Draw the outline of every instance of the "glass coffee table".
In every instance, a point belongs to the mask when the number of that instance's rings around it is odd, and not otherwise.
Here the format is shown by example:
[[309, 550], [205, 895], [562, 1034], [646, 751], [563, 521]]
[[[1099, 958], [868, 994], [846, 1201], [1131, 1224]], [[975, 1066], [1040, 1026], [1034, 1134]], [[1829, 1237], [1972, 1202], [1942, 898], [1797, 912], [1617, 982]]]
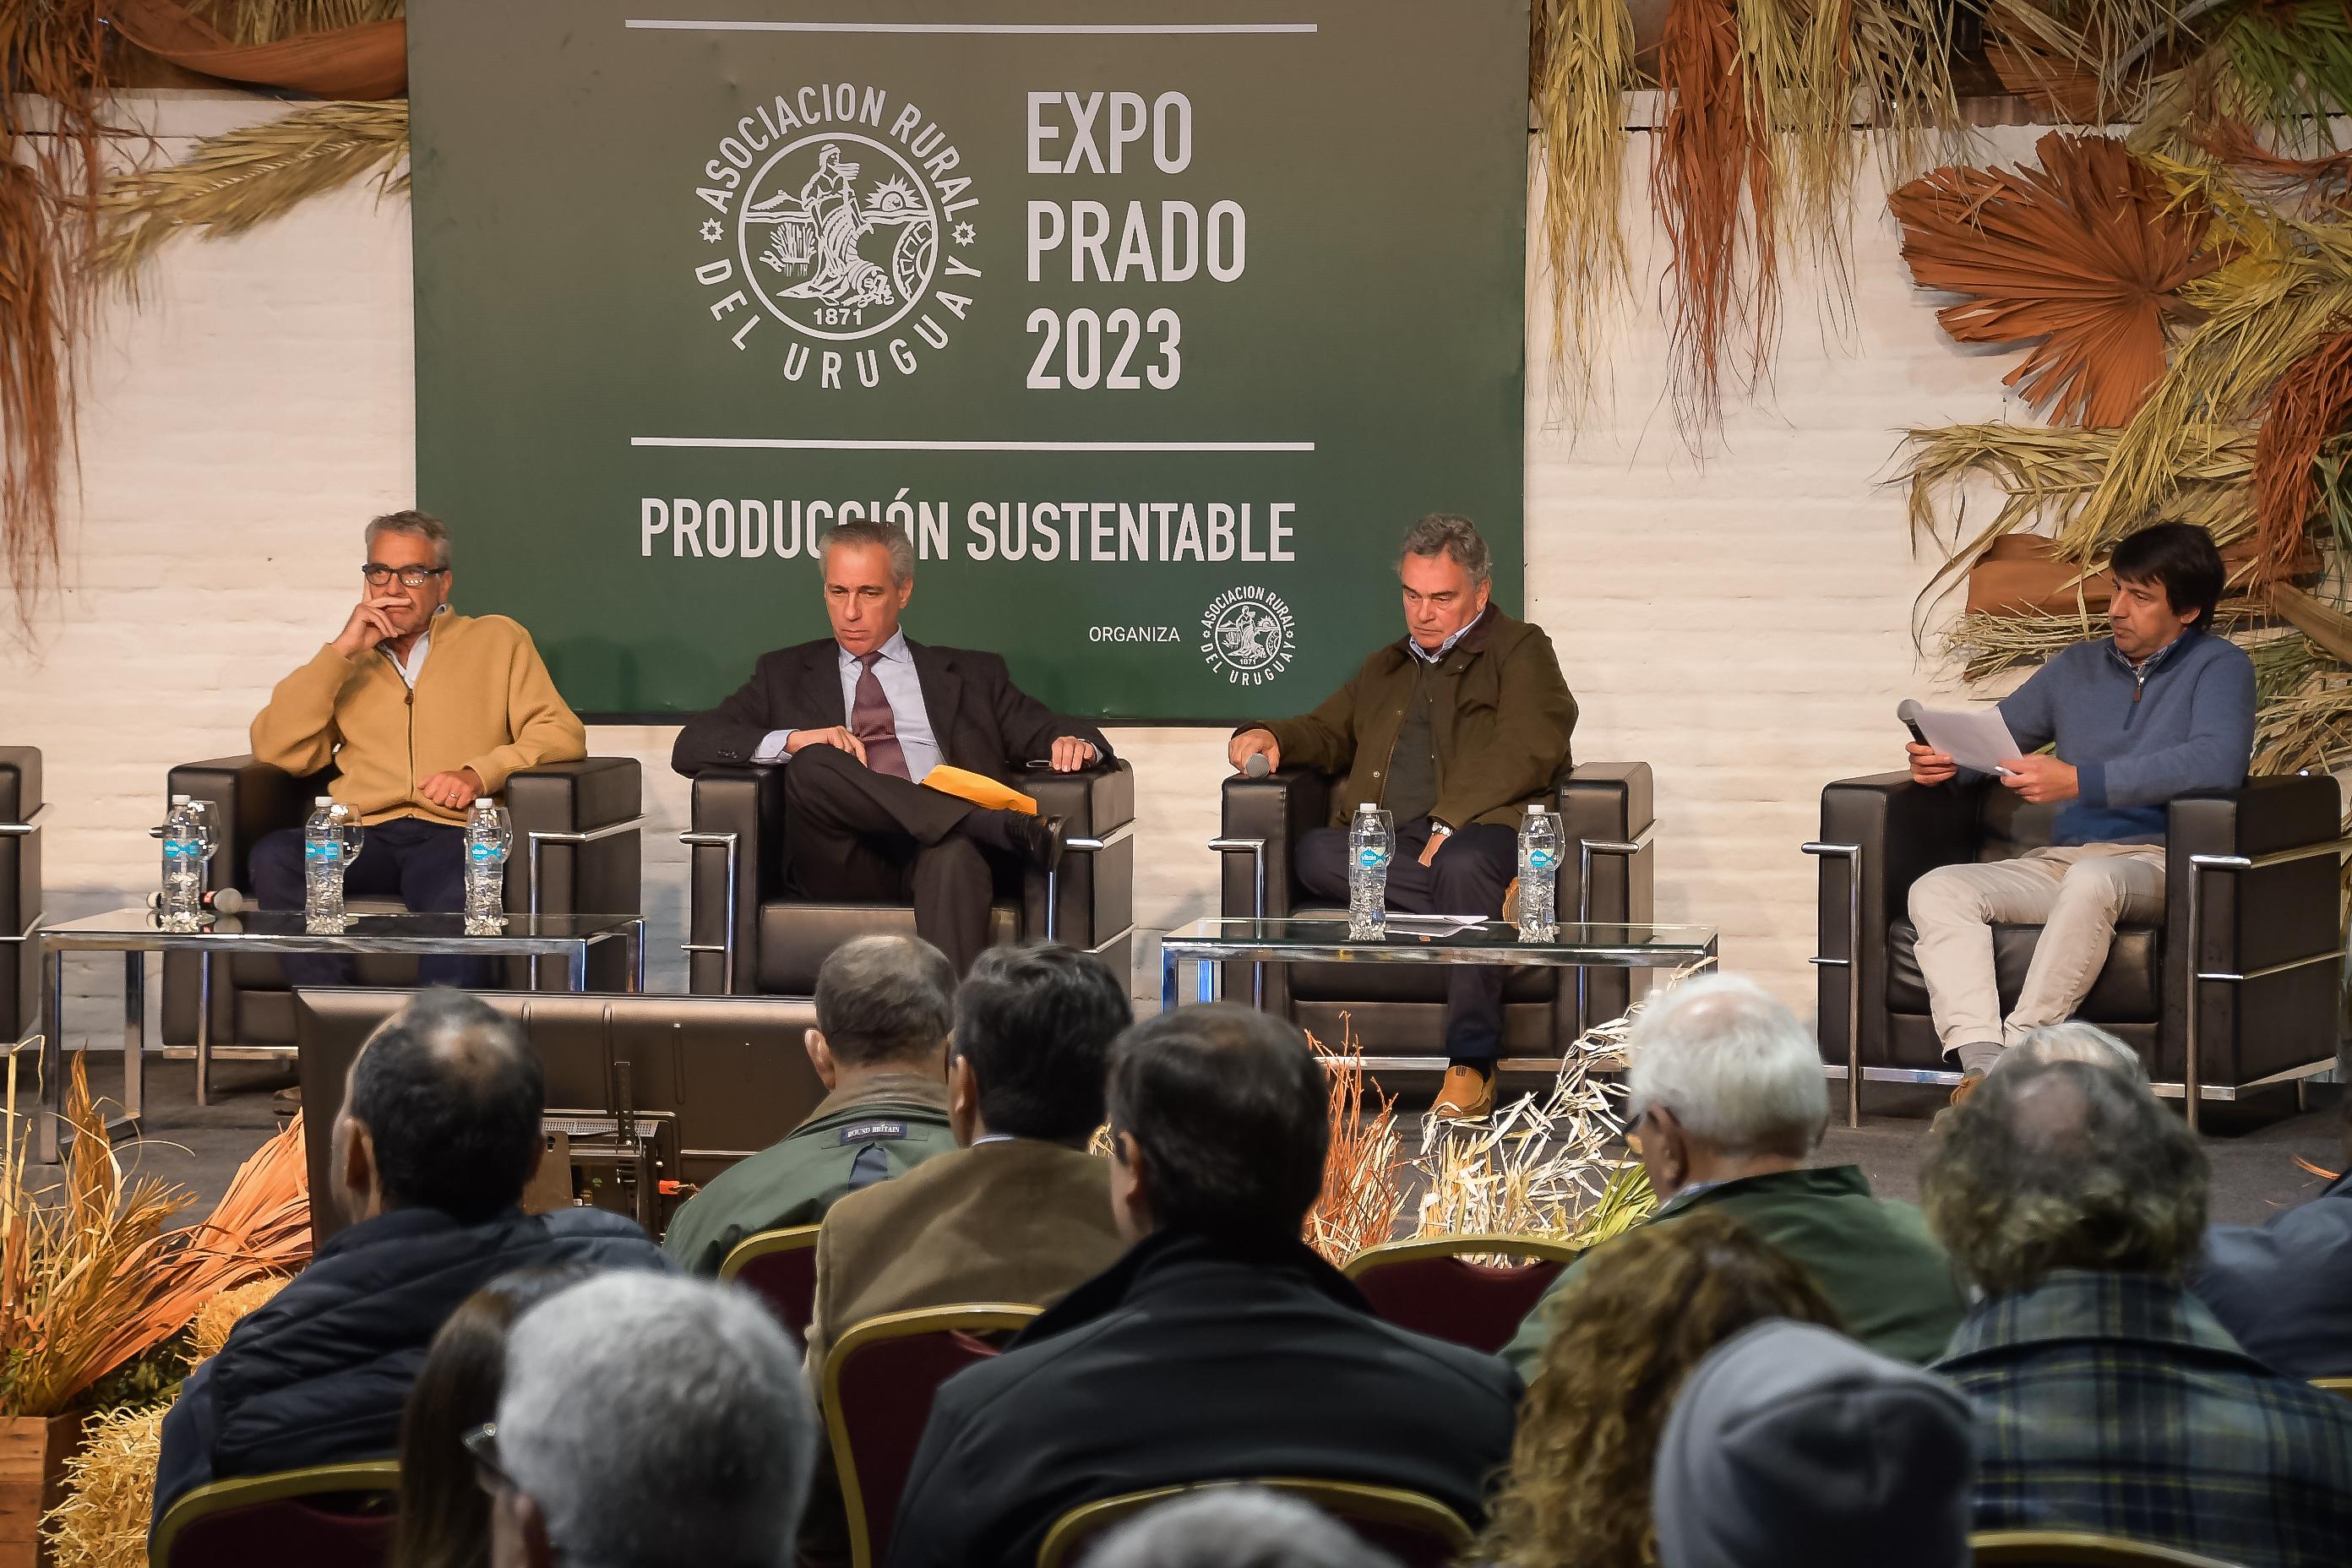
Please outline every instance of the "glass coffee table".
[[1179, 1005], [1178, 966], [1188, 962], [1197, 965], [1196, 1001], [1216, 1000], [1218, 964], [1223, 962], [1450, 964], [1474, 963], [1562, 968], [1683, 969], [1712, 962], [1718, 955], [1716, 930], [1701, 926], [1612, 923], [1561, 923], [1549, 942], [1522, 942], [1517, 926], [1502, 921], [1391, 914], [1386, 936], [1370, 942], [1351, 940], [1346, 919], [1305, 917], [1203, 919], [1170, 931], [1161, 939], [1163, 1012]]
[[45, 1005], [36, 1139], [39, 1161], [57, 1161], [63, 1083], [63, 979], [67, 954], [86, 952], [118, 952], [125, 956], [123, 1116], [110, 1128], [134, 1123], [142, 1113], [144, 1060], [146, 957], [152, 952], [193, 952], [202, 955], [197, 1047], [200, 1100], [210, 1056], [210, 985], [213, 960], [237, 954], [367, 954], [559, 957], [566, 960], [569, 990], [585, 990], [588, 949], [614, 939], [627, 944], [629, 988], [643, 991], [645, 920], [641, 915], [509, 914], [497, 934], [467, 934], [461, 913], [352, 912], [341, 932], [310, 934], [300, 911], [247, 910], [233, 915], [209, 915], [196, 931], [166, 931], [152, 909], [128, 908], [39, 928]]

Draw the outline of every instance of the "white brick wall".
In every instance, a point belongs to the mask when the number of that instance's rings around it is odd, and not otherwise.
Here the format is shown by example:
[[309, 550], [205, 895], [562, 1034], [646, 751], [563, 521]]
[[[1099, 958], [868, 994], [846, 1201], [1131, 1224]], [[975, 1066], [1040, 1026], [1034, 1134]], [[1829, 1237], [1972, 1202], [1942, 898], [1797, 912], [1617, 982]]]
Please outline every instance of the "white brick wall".
[[[1529, 326], [1528, 611], [1552, 633], [1580, 704], [1580, 757], [1647, 759], [1658, 775], [1660, 918], [1717, 924], [1726, 958], [1809, 1010], [1812, 867], [1799, 853], [1825, 780], [1890, 765], [1898, 753], [1892, 703], [1930, 683], [1909, 641], [1911, 601], [1929, 565], [1911, 553], [1900, 493], [1881, 487], [1905, 426], [1995, 416], [2005, 362], [1951, 346], [1902, 271], [1874, 169], [1864, 169], [1856, 201], [1853, 351], [1823, 346], [1808, 279], [1793, 275], [1774, 396], [1729, 413], [1721, 451], [1694, 462], [1661, 399], [1665, 342], [1654, 313], [1658, 258], [1647, 256], [1617, 349], [1614, 407], [1574, 443], [1547, 424], [1540, 362], [1549, 330], [1538, 306]], [[414, 480], [408, 207], [360, 189], [313, 201], [286, 219], [231, 242], [177, 241], [144, 278], [140, 303], [109, 308], [81, 426], [84, 489], [59, 593], [41, 608], [31, 643], [0, 644], [0, 738], [47, 752], [48, 910], [67, 917], [136, 900], [154, 880], [152, 824], [172, 763], [245, 750], [247, 723], [269, 685], [341, 626], [358, 521], [408, 501]], [[1114, 733], [1140, 774], [1138, 922], [1151, 933], [1213, 910], [1218, 734], [1159, 728]], [[591, 751], [644, 759], [651, 984], [678, 987], [687, 788], [667, 768], [668, 731], [633, 727], [592, 730]], [[204, 132], [276, 110], [230, 95], [177, 95], [148, 103], [167, 153]], [[68, 1035], [111, 1043], [119, 968], [75, 963]], [[1646, 211], [1646, 139], [1637, 137], [1627, 205]], [[2025, 153], [2031, 132], [1993, 132], [2002, 155]], [[1156, 951], [1145, 951], [1138, 988], [1155, 986]]]

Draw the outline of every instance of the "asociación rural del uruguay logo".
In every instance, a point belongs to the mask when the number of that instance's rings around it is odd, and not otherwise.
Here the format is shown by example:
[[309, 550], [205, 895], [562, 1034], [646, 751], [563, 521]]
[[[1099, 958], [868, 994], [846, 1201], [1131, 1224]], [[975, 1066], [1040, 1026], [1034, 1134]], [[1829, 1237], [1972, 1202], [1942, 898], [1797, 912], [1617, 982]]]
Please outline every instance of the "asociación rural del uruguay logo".
[[896, 100], [886, 89], [842, 81], [788, 89], [736, 120], [704, 166], [694, 195], [719, 215], [698, 222], [699, 258], [694, 270], [709, 312], [740, 351], [758, 352], [766, 322], [782, 323], [782, 374], [828, 390], [916, 374], [925, 354], [946, 349], [974, 302], [962, 289], [982, 273], [963, 258], [978, 239], [975, 198], [956, 145], [919, 106]]
[[1223, 674], [1231, 685], [1263, 686], [1279, 676], [1292, 662], [1296, 647], [1294, 616], [1280, 596], [1258, 585], [1243, 585], [1221, 594], [1210, 603], [1201, 617], [1202, 636], [1200, 650], [1211, 670]]

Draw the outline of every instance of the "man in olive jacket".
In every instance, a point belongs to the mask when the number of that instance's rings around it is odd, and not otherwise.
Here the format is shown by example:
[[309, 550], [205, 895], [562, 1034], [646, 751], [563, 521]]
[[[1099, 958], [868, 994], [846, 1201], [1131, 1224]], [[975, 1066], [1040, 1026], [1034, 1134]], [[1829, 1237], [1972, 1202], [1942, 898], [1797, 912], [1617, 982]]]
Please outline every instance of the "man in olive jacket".
[[[1517, 831], [1528, 805], [1547, 802], [1568, 770], [1577, 709], [1546, 634], [1490, 604], [1492, 556], [1469, 519], [1436, 513], [1417, 521], [1404, 539], [1399, 569], [1408, 635], [1374, 651], [1347, 685], [1307, 716], [1242, 729], [1228, 745], [1231, 765], [1244, 771], [1251, 758], [1344, 776], [1332, 796], [1332, 823], [1301, 837], [1293, 861], [1299, 882], [1311, 898], [1343, 905], [1348, 901], [1348, 821], [1362, 802], [1376, 802], [1391, 812], [1397, 849], [1387, 879], [1387, 905], [1400, 911], [1497, 917], [1516, 871]], [[1492, 1110], [1494, 1063], [1500, 1052], [1504, 966], [1449, 965], [1445, 1045], [1452, 1061], [1432, 1114], [1475, 1118]]]
[[707, 1185], [674, 1216], [662, 1245], [690, 1273], [713, 1277], [738, 1244], [762, 1231], [816, 1225], [842, 1197], [900, 1175], [922, 1162], [957, 1148], [950, 1120], [944, 1063], [953, 1016], [955, 975], [943, 952], [918, 937], [878, 933], [843, 943], [820, 966], [814, 996], [818, 1026], [807, 1031], [803, 1046], [828, 1095], [806, 1119], [778, 1142], [740, 1161]]

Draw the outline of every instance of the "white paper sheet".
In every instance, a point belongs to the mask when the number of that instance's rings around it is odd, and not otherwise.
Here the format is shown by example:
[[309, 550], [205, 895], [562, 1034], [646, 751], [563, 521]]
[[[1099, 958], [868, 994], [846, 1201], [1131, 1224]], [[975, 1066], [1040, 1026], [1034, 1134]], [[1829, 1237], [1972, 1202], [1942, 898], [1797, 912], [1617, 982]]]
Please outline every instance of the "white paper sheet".
[[1920, 708], [1913, 718], [1930, 746], [1948, 755], [1961, 767], [1991, 773], [2007, 773], [2001, 764], [2023, 754], [1996, 706], [1944, 711]]

